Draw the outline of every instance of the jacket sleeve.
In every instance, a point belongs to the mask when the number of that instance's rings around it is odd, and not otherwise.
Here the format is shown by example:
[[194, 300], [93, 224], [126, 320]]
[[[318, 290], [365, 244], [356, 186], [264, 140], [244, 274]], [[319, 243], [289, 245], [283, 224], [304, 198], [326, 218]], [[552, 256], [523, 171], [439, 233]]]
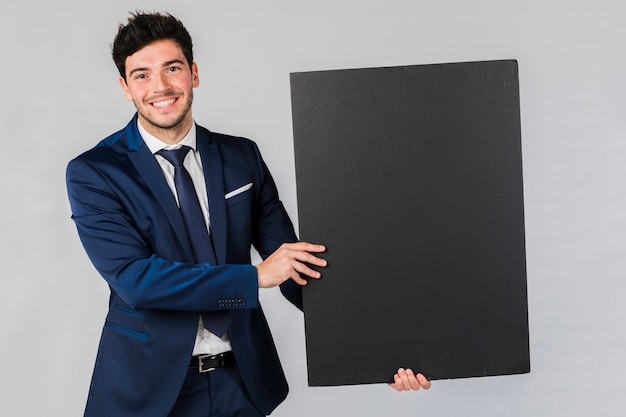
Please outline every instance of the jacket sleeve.
[[79, 157], [69, 163], [66, 173], [67, 188], [74, 221], [83, 245], [92, 263], [113, 290], [127, 303], [135, 308], [143, 308], [188, 311], [208, 311], [222, 309], [222, 300], [238, 300], [240, 305], [231, 306], [227, 308], [258, 308], [258, 282], [256, 270], [253, 265], [228, 265], [214, 266], [180, 262], [161, 258], [153, 253], [130, 217], [106, 178], [88, 161]]

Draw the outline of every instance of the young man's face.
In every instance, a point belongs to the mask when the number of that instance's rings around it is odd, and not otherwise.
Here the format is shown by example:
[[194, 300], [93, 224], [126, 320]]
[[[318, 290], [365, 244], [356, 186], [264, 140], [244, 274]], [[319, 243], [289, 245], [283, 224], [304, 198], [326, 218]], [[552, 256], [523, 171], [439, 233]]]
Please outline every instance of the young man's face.
[[126, 81], [120, 76], [120, 83], [128, 100], [133, 101], [137, 109], [140, 121], [145, 129], [159, 138], [159, 132], [188, 129], [193, 122], [192, 115], [190, 111], [193, 97], [193, 88], [198, 87], [199, 83], [197, 67], [195, 63], [189, 65], [177, 43], [171, 40], [160, 40], [148, 45], [126, 58]]

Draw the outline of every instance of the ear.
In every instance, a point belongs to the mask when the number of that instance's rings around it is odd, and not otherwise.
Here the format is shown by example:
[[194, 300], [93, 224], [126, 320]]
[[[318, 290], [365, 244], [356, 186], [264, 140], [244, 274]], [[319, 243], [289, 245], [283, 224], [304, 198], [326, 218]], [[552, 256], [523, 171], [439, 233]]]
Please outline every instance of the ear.
[[123, 92], [126, 97], [128, 101], [132, 101], [133, 99], [129, 89], [126, 82], [123, 77], [120, 76], [119, 79], [120, 86], [122, 87]]
[[197, 88], [199, 85], [199, 81], [198, 68], [196, 62], [193, 62], [191, 65], [192, 85], [193, 88]]

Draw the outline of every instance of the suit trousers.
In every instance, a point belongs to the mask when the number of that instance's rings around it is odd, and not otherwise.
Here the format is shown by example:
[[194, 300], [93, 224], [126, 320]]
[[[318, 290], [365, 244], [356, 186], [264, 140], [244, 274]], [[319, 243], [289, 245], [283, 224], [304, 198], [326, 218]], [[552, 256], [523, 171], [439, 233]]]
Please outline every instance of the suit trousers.
[[198, 373], [197, 369], [189, 368], [183, 386], [174, 406], [167, 417], [262, 417], [266, 415], [260, 413], [252, 403], [246, 391], [238, 369], [234, 363], [205, 373]]

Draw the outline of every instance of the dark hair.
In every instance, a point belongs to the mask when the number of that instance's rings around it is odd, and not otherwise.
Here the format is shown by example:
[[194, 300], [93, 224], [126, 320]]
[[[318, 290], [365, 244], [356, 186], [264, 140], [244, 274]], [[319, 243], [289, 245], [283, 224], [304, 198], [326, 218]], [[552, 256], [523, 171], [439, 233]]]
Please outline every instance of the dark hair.
[[191, 37], [181, 21], [170, 14], [136, 12], [131, 14], [127, 25], [120, 24], [119, 29], [112, 46], [112, 56], [115, 63], [121, 76], [126, 79], [125, 68], [126, 58], [148, 45], [156, 41], [168, 39], [175, 41], [180, 47], [190, 66], [193, 62], [193, 46]]

